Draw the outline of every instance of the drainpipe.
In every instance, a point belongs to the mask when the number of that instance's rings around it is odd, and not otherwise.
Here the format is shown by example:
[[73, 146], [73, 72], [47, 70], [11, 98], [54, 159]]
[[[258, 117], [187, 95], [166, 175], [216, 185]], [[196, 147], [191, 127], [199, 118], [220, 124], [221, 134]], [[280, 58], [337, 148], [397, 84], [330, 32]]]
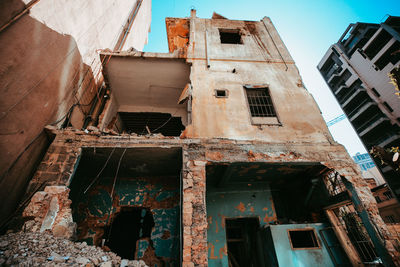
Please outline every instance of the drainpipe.
[[139, 1], [137, 5], [133, 10], [128, 20], [128, 24], [125, 28], [123, 36], [120, 42], [115, 45], [114, 52], [115, 50], [119, 51], [122, 48], [125, 43], [127, 36], [132, 26], [133, 22], [135, 19], [139, 9], [143, 1], [144, 0], [137, 0]]
[[95, 96], [94, 102], [93, 102], [89, 111], [84, 120], [84, 125], [83, 123], [82, 129], [86, 129], [90, 122], [94, 120], [93, 119], [92, 115], [94, 111], [96, 106], [97, 106], [98, 100], [101, 95], [105, 89], [105, 88], [103, 85], [100, 90], [99, 95], [95, 95], [94, 98]]
[[284, 59], [277, 46], [273, 38], [270, 33], [264, 20], [262, 20], [263, 23], [266, 30], [274, 45], [277, 51], [285, 65], [286, 69], [284, 70], [287, 71], [288, 69], [288, 67], [285, 60]]
[[207, 69], [211, 68], [210, 67], [210, 62], [208, 50], [208, 35], [207, 22], [205, 22], [205, 28], [206, 26], [205, 33], [205, 51], [207, 63]]

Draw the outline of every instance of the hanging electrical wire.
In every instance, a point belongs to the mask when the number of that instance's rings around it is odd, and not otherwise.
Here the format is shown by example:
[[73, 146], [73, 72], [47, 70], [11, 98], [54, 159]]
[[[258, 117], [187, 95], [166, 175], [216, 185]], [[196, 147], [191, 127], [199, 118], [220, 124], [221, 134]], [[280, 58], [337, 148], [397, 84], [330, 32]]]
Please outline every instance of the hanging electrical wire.
[[98, 179], [103, 171], [107, 165], [116, 148], [115, 146], [109, 155], [105, 163], [102, 168], [96, 176], [94, 180], [90, 183], [88, 187], [85, 189], [84, 194], [88, 193], [87, 192], [91, 187]]
[[[125, 148], [120, 158], [118, 163], [116, 172], [114, 178], [112, 189], [110, 195], [111, 199], [111, 203], [110, 212], [107, 220], [107, 224], [109, 224], [109, 222], [112, 216], [113, 212], [113, 206], [114, 196], [113, 198], [115, 186], [117, 179], [120, 167], [121, 162], [124, 156], [127, 149], [128, 148]], [[109, 240], [110, 235], [112, 228], [112, 223], [108, 232], [107, 241]]]

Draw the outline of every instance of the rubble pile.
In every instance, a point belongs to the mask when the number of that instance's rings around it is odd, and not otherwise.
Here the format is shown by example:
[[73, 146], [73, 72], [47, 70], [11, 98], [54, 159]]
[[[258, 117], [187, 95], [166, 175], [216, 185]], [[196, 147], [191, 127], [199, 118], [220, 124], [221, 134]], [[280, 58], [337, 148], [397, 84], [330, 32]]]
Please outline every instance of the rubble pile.
[[144, 261], [126, 260], [121, 258], [114, 253], [104, 251], [99, 247], [87, 245], [86, 242], [75, 242], [62, 238], [58, 238], [46, 233], [19, 232], [17, 233], [10, 233], [0, 237], [0, 266], [84, 266], [88, 267], [95, 266], [105, 267], [120, 266], [124, 266], [143, 267], [147, 266]]

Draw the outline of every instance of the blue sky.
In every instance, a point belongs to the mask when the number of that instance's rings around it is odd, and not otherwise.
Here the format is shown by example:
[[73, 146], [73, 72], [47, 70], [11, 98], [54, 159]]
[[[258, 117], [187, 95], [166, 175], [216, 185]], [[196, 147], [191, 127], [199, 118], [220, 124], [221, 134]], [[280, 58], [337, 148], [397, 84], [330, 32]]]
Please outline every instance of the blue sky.
[[[313, 0], [307, 1], [277, 0], [273, 1], [251, 0], [244, 1], [234, 0], [227, 1], [223, 0], [152, 0], [152, 17], [151, 32], [149, 36], [149, 44], [145, 46], [144, 51], [163, 52], [168, 52], [165, 24], [165, 17], [189, 17], [191, 7], [197, 9], [197, 16], [203, 18], [210, 18], [214, 11], [230, 19], [243, 20], [259, 20], [266, 16], [270, 17], [294, 59], [301, 74], [305, 85], [315, 98], [326, 120], [330, 120], [343, 113], [316, 68], [320, 60], [331, 44], [335, 43], [340, 37], [350, 23], [359, 22], [379, 23], [385, 20], [388, 14], [400, 16], [400, 0], [383, 0], [379, 1], [363, 0], [354, 1], [334, 0]], [[329, 127], [334, 138], [345, 146], [352, 156], [357, 152], [365, 152], [364, 148], [348, 121], [346, 120]]]

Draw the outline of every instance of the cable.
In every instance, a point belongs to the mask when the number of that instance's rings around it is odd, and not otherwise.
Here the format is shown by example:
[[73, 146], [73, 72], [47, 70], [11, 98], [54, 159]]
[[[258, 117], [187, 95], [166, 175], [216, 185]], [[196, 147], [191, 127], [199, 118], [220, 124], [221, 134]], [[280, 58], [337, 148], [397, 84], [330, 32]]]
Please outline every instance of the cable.
[[[112, 190], [110, 195], [111, 199], [111, 204], [109, 216], [107, 220], [107, 224], [105, 225], [108, 225], [110, 220], [113, 213], [113, 199], [114, 190], [116, 182], [120, 167], [121, 162], [124, 155], [127, 149], [128, 148], [125, 148], [119, 160], [116, 172], [114, 179]], [[108, 232], [107, 241], [109, 240], [110, 235], [112, 228], [112, 223]]]
[[116, 148], [117, 147], [114, 147], [106, 161], [102, 168], [99, 172], [95, 178], [89, 185], [84, 192], [85, 195], [90, 188], [97, 180], [107, 165], [107, 164], [110, 159]]
[[128, 148], [125, 148], [119, 160], [116, 172], [114, 179], [113, 185], [111, 193], [111, 197], [113, 200], [113, 196], [115, 185], [117, 178], [120, 167], [121, 162], [124, 155], [127, 149]]

